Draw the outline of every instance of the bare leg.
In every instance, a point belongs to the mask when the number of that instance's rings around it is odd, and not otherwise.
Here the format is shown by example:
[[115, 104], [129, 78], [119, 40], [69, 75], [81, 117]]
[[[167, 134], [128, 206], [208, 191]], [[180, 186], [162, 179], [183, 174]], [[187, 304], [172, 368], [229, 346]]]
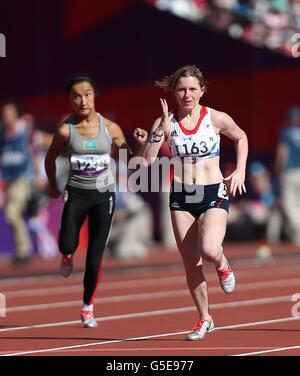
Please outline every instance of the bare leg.
[[200, 234], [202, 255], [207, 261], [215, 263], [218, 270], [223, 266], [226, 261], [223, 251], [222, 245], [224, 238], [226, 230], [227, 218], [228, 214], [224, 209], [210, 209], [205, 212], [202, 217], [199, 224], [200, 225], [199, 230]]
[[179, 251], [182, 257], [186, 273], [187, 284], [198, 311], [200, 320], [212, 320], [209, 311], [207, 288], [206, 281], [202, 270], [201, 249], [199, 246], [199, 241], [198, 222], [189, 212], [175, 211], [171, 211], [172, 222], [174, 233]]
[[229, 294], [233, 292], [235, 287], [235, 276], [226, 259], [223, 253], [222, 243], [226, 232], [227, 212], [224, 210], [215, 208], [217, 209], [210, 209], [206, 212], [203, 215], [200, 222], [201, 246], [202, 255], [207, 261], [215, 263], [220, 284], [224, 292]]

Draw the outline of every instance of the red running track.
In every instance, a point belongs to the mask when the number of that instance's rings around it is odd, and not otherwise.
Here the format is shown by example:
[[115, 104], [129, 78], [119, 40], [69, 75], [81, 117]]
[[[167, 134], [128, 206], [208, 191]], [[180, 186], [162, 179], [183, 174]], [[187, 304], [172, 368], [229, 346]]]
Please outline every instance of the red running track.
[[166, 262], [160, 269], [150, 265], [148, 269], [136, 267], [117, 274], [105, 273], [99, 287], [95, 304], [95, 316], [99, 324], [97, 329], [84, 329], [79, 321], [82, 292], [82, 273], [76, 273], [66, 280], [58, 276], [45, 275], [41, 277], [5, 279], [0, 280], [0, 292], [6, 296], [7, 313], [5, 318], [0, 318], [0, 356], [27, 355], [125, 356], [161, 356], [272, 355], [276, 356], [293, 355], [300, 355], [300, 302], [300, 289], [299, 256], [295, 255], [289, 257], [276, 257], [266, 263], [255, 260], [235, 260], [231, 263], [236, 273], [237, 285], [235, 292], [229, 295], [224, 294], [218, 283], [217, 276], [211, 265], [206, 264], [205, 269], [208, 283], [211, 310], [217, 330], [207, 335], [202, 342], [189, 342], [185, 340], [186, 333], [197, 322], [197, 313], [187, 289], [184, 273], [180, 262], [177, 267], [169, 268]]

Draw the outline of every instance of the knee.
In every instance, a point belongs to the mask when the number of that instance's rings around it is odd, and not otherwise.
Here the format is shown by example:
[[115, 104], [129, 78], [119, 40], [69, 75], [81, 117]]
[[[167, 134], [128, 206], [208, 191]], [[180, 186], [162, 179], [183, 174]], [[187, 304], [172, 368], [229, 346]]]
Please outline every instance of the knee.
[[206, 245], [202, 247], [202, 254], [204, 259], [210, 262], [215, 262], [218, 257], [222, 247], [211, 244], [210, 245]]
[[66, 255], [74, 253], [78, 245], [78, 241], [77, 243], [76, 240], [71, 238], [71, 237], [59, 235], [59, 248], [60, 252]]

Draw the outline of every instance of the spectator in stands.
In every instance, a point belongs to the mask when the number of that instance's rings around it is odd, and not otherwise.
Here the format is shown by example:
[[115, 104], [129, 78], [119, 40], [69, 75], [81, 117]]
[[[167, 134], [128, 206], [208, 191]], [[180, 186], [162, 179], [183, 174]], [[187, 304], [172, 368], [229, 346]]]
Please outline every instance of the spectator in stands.
[[13, 260], [16, 263], [22, 263], [27, 262], [31, 259], [32, 244], [26, 222], [24, 217], [31, 191], [31, 182], [34, 177], [34, 165], [32, 149], [30, 145], [31, 129], [31, 125], [23, 118], [20, 110], [17, 104], [13, 102], [7, 102], [2, 106], [1, 111], [2, 122], [1, 126], [0, 149], [1, 173], [4, 186], [4, 210], [7, 222], [11, 226], [15, 249], [15, 254]]
[[234, 38], [242, 38], [246, 41], [258, 47], [266, 47], [277, 51], [289, 56], [293, 56], [292, 50], [293, 48], [292, 36], [299, 32], [300, 18], [300, 4], [299, 0], [287, 1], [289, 0], [254, 0], [252, 1], [242, 0], [154, 0], [154, 2], [159, 9], [168, 10], [177, 15], [195, 22], [202, 22], [209, 27], [224, 31]]
[[[48, 194], [49, 187], [47, 178], [44, 167], [44, 163], [47, 151], [52, 141], [53, 135], [47, 132], [42, 131], [34, 127], [32, 139], [32, 145], [35, 157], [35, 170], [40, 179], [37, 179], [36, 183], [32, 188], [27, 211], [29, 218], [28, 222], [29, 228], [34, 235], [36, 242], [37, 251], [39, 255], [46, 259], [55, 258], [59, 253], [57, 241], [49, 229], [48, 226], [49, 219], [48, 206], [50, 200]], [[34, 125], [34, 120], [32, 116], [29, 121]], [[27, 114], [25, 118], [29, 118]]]
[[127, 168], [119, 160], [119, 168], [116, 175], [116, 199], [113, 225], [111, 231], [110, 238], [108, 246], [113, 256], [120, 259], [125, 260], [136, 258], [144, 258], [148, 253], [148, 251], [153, 242], [153, 215], [148, 203], [144, 201], [142, 197], [138, 194], [129, 190], [127, 186]]
[[300, 107], [296, 106], [291, 106], [287, 112], [287, 124], [284, 126], [280, 135], [279, 142], [277, 149], [275, 165], [275, 170], [279, 178], [282, 204], [283, 209], [288, 222], [290, 240], [296, 244], [300, 245], [300, 203], [299, 199], [300, 187]]
[[255, 232], [255, 239], [259, 242], [257, 250], [257, 256], [262, 259], [270, 258], [271, 254], [271, 250], [268, 237], [268, 229], [270, 229], [270, 223], [273, 227], [272, 232], [277, 228], [278, 236], [281, 231], [281, 222], [279, 222], [277, 226], [272, 215], [272, 211], [275, 204], [275, 196], [272, 187], [270, 173], [262, 163], [258, 161], [253, 161], [249, 167], [249, 175], [248, 194], [247, 196], [249, 199], [244, 207], [247, 215], [251, 221]]

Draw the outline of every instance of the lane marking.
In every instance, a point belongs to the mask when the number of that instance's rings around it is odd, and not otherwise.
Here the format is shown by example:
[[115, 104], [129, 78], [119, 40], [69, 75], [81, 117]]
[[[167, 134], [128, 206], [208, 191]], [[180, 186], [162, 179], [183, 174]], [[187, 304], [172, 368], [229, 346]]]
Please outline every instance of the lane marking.
[[296, 345], [296, 346], [285, 347], [272, 349], [260, 351], [246, 353], [240, 354], [230, 355], [233, 356], [245, 356], [256, 355], [268, 353], [274, 352], [278, 352], [291, 350], [296, 349], [300, 349], [300, 345]]
[[[77, 353], [75, 352], [83, 353], [94, 352], [92, 353], [99, 352], [111, 352], [122, 351], [126, 352], [135, 351], [166, 351], [170, 350], [181, 351], [190, 351], [194, 350], [201, 351], [205, 350], [209, 351], [222, 350], [231, 350], [254, 349], [278, 349], [278, 347], [273, 347], [271, 346], [267, 347], [257, 346], [247, 347], [243, 346], [243, 347], [238, 346], [234, 347], [198, 347], [195, 343], [195, 347], [150, 347], [138, 348], [134, 347], [126, 348], [115, 348], [117, 347], [109, 348], [105, 348], [89, 349], [87, 348], [83, 349], [63, 350], [59, 350], [59, 352], [66, 352]], [[0, 355], [10, 354], [12, 351], [0, 351]], [[14, 350], [20, 352], [23, 350]]]
[[[179, 276], [170, 277], [152, 278], [139, 280], [111, 282], [103, 282], [101, 285], [101, 289], [104, 290], [123, 289], [130, 288], [145, 287], [150, 286], [171, 285], [175, 283], [185, 283], [185, 276], [181, 275]], [[44, 288], [36, 289], [33, 287], [32, 289], [3, 292], [7, 297], [31, 296], [46, 295], [56, 295], [62, 293], [62, 294], [72, 292], [83, 291], [82, 283], [78, 284], [79, 285], [53, 287], [49, 288]]]
[[[151, 335], [140, 337], [129, 338], [125, 339], [121, 339], [106, 341], [99, 341], [87, 344], [82, 344], [66, 346], [51, 348], [35, 350], [9, 353], [0, 356], [16, 356], [34, 354], [42, 353], [59, 351], [80, 348], [84, 348], [94, 346], [110, 344], [127, 342], [132, 341], [138, 341], [156, 338], [160, 338], [170, 336], [182, 335], [188, 333], [188, 331], [182, 331], [180, 332], [176, 332]], [[248, 323], [239, 324], [227, 326], [219, 327], [215, 328], [215, 331], [220, 330], [243, 327], [248, 326], [256, 326], [260, 325], [276, 323], [281, 322], [286, 322], [295, 320], [300, 318], [288, 317], [289, 318], [284, 318], [272, 320], [268, 320]], [[114, 351], [113, 347], [111, 350]]]
[[[240, 277], [249, 276], [253, 276], [253, 270], [256, 273], [263, 274], [263, 276], [274, 275], [274, 269], [276, 269], [276, 275], [287, 272], [289, 273], [298, 272], [299, 268], [298, 264], [293, 263], [288, 265], [283, 265], [280, 259], [279, 261], [281, 265], [277, 266], [277, 263], [273, 263], [270, 265], [263, 265], [259, 268], [255, 265], [251, 268], [244, 268], [238, 267], [236, 274]], [[4, 286], [14, 285], [14, 284], [18, 285], [22, 282], [22, 285], [27, 284], [38, 282], [39, 286], [41, 282], [62, 281], [62, 277], [58, 274], [55, 275], [41, 276], [20, 277], [4, 279], [0, 279], [0, 290]], [[118, 288], [122, 288], [124, 286], [131, 286], [136, 287], [136, 284], [143, 281], [151, 281], [153, 278], [146, 279], [143, 278], [139, 279], [118, 281], [104, 282], [102, 284], [103, 288], [107, 288], [110, 289], [110, 287], [105, 285], [114, 285]], [[78, 280], [82, 280], [83, 272], [77, 272], [72, 274], [68, 281]], [[215, 271], [206, 271], [206, 277], [211, 278], [215, 278]], [[184, 272], [175, 272], [178, 274], [169, 278], [175, 279], [179, 276], [185, 279]], [[169, 277], [158, 277], [157, 280], [163, 280], [167, 281]], [[165, 274], [163, 271], [159, 270], [160, 273]], [[169, 270], [168, 273], [172, 273]], [[141, 273], [135, 273], [139, 275]], [[32, 287], [34, 290], [35, 286]]]
[[[163, 285], [182, 284], [186, 285], [186, 280], [185, 275], [181, 274], [180, 275], [165, 277], [156, 278], [138, 279], [122, 281], [103, 282], [101, 285], [101, 290], [106, 290], [121, 289], [141, 287]], [[33, 287], [30, 289], [22, 290], [6, 291], [2, 289], [1, 292], [5, 294], [7, 298], [14, 297], [18, 297], [39, 296], [65, 294], [72, 292], [82, 292], [82, 283], [78, 283], [77, 285], [58, 286], [45, 288], [37, 288]], [[243, 278], [245, 274], [253, 276], [253, 271], [245, 271], [239, 272], [236, 273], [237, 278]], [[212, 280], [216, 280], [216, 272], [211, 273], [207, 273], [206, 279], [209, 281]], [[285, 271], [289, 272], [289, 276], [291, 276], [292, 270], [289, 268], [283, 270], [283, 275]], [[273, 270], [268, 273], [264, 272], [263, 276], [273, 275], [274, 271]], [[295, 268], [295, 272], [299, 275], [299, 267], [298, 264]], [[276, 275], [279, 276], [280, 270], [276, 269]], [[270, 281], [264, 281], [264, 283], [273, 283]], [[272, 282], [277, 284], [277, 281]]]
[[[94, 303], [108, 304], [129, 301], [153, 299], [172, 298], [178, 296], [184, 297], [185, 296], [190, 296], [188, 288], [177, 290], [169, 290], [165, 291], [131, 294], [107, 297], [96, 298]], [[279, 287], [300, 286], [300, 278], [296, 278], [294, 279], [287, 279], [272, 281], [246, 283], [237, 285], [236, 292], [245, 291], [256, 289], [262, 290], [265, 289]], [[34, 310], [44, 310], [78, 306], [81, 304], [81, 300], [69, 300], [71, 301], [66, 301], [28, 305], [9, 307], [5, 308], [7, 313], [22, 312]], [[209, 294], [224, 293], [218, 285], [217, 287], [208, 288]], [[9, 295], [5, 296], [9, 298]]]
[[[190, 306], [188, 307], [182, 307], [176, 308], [142, 312], [138, 312], [126, 314], [122, 314], [103, 317], [99, 318], [95, 318], [96, 321], [101, 322], [117, 320], [126, 319], [155, 316], [159, 316], [171, 314], [185, 313], [190, 312], [196, 311], [196, 306]], [[210, 305], [210, 309], [219, 309], [258, 305], [278, 303], [279, 302], [289, 302], [291, 298], [291, 295], [287, 295], [285, 296], [281, 296], [265, 298], [235, 301], [234, 302], [218, 303]], [[36, 329], [45, 328], [55, 327], [78, 324], [82, 322], [79, 319], [74, 321], [56, 322], [52, 323], [42, 324], [37, 324], [19, 327], [1, 328], [0, 333], [5, 332], [10, 332], [15, 331]]]

